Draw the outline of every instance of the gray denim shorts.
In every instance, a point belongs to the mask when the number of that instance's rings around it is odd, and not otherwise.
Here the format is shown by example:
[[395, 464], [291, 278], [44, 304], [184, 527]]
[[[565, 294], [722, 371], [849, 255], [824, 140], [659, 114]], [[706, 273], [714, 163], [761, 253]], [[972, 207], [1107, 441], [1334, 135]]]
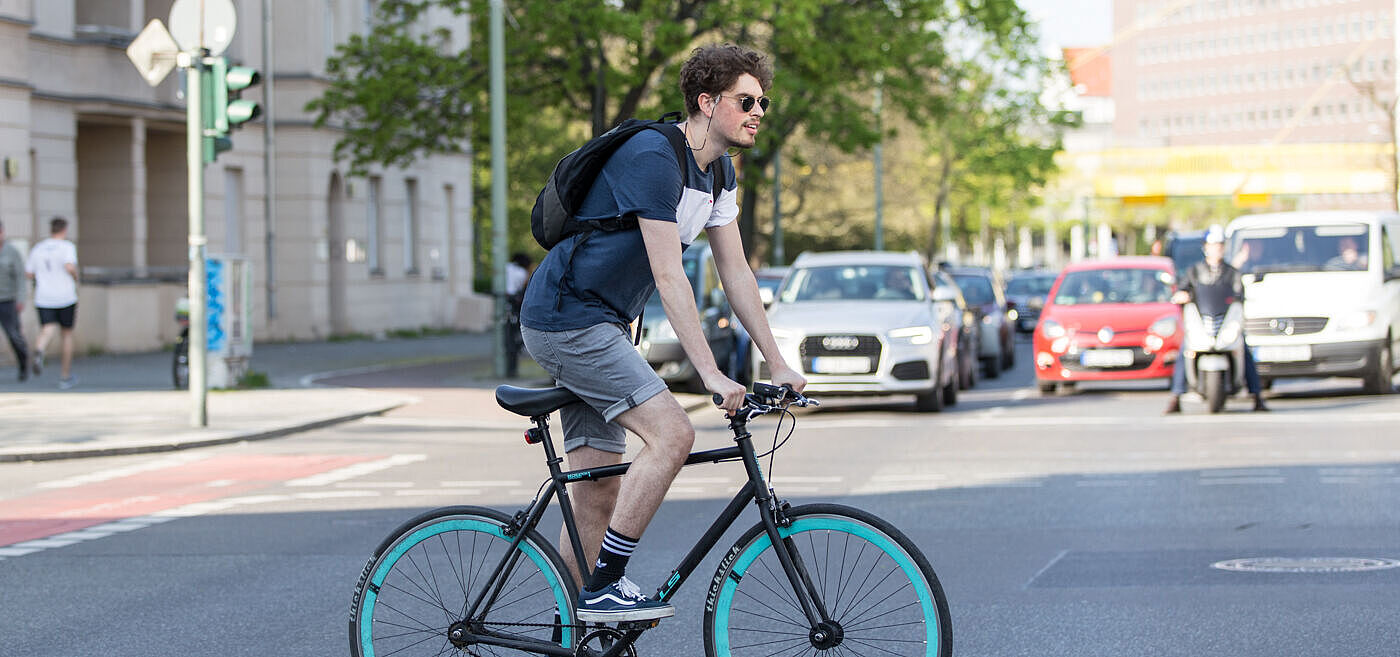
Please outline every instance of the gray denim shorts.
[[620, 454], [625, 452], [625, 430], [613, 421], [618, 415], [667, 390], [666, 385], [634, 347], [626, 329], [618, 325], [604, 323], [581, 329], [558, 331], [543, 331], [522, 327], [523, 342], [532, 358], [561, 385], [572, 391], [586, 403], [565, 406], [560, 412], [565, 439], [564, 446], [566, 452], [585, 445], [604, 451]]

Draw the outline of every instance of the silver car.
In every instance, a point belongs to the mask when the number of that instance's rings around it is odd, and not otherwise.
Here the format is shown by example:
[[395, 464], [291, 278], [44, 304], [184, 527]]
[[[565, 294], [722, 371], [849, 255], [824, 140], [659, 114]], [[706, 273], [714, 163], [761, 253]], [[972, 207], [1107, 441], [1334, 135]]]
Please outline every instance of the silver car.
[[[959, 381], [956, 345], [945, 342], [942, 311], [931, 293], [927, 271], [918, 253], [860, 252], [803, 253], [794, 263], [767, 315], [783, 359], [803, 372], [808, 380], [807, 390], [824, 396], [914, 394], [920, 411], [938, 411], [956, 402]], [[770, 373], [757, 350], [753, 356], [757, 380], [768, 380]]]

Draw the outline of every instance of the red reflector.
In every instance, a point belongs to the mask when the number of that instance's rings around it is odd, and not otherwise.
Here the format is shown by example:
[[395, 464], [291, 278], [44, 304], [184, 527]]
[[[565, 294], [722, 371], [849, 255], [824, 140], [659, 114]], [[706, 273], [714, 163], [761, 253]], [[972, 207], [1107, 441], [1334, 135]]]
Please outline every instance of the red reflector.
[[524, 434], [525, 442], [528, 444], [533, 444], [531, 433], [528, 429]]

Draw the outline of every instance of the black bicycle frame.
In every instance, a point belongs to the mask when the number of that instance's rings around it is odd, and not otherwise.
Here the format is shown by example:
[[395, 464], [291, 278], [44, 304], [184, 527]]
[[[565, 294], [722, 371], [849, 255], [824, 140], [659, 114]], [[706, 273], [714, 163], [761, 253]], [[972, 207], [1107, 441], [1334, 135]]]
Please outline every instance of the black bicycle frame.
[[[751, 501], [756, 503], [763, 524], [782, 568], [790, 582], [812, 627], [829, 620], [829, 614], [808, 573], [790, 542], [779, 533], [780, 520], [771, 489], [767, 486], [743, 416], [735, 416], [729, 423], [737, 446], [691, 453], [683, 466], [735, 460], [743, 460], [748, 479], [658, 590], [655, 598], [663, 602], [670, 600]], [[556, 454], [548, 429], [548, 415], [531, 417], [537, 429], [529, 433], [543, 443], [551, 479], [542, 494], [524, 510], [518, 513], [509, 530], [515, 532], [506, 555], [497, 565], [488, 581], [495, 583], [480, 593], [469, 605], [465, 618], [476, 619], [485, 615], [498, 598], [507, 579], [501, 575], [513, 569], [521, 554], [517, 548], [527, 533], [536, 527], [554, 496], [558, 494], [560, 510], [580, 573], [590, 572], [582, 547], [567, 487], [569, 483], [599, 480], [626, 474], [632, 462], [583, 470], [565, 471], [559, 465], [564, 461]], [[575, 651], [539, 641], [503, 636], [488, 632], [475, 634], [481, 643], [563, 657], [575, 655]], [[642, 630], [631, 630], [604, 657], [618, 655], [641, 634]]]

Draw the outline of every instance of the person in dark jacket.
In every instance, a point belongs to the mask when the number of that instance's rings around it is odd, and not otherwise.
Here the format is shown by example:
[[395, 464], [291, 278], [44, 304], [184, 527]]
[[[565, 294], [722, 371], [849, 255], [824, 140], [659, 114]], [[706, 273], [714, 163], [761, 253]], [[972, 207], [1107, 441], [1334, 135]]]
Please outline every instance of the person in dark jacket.
[[[1217, 226], [1208, 231], [1203, 248], [1205, 260], [1190, 267], [1178, 278], [1177, 289], [1170, 301], [1179, 305], [1194, 302], [1202, 316], [1222, 316], [1235, 301], [1243, 302], [1244, 290], [1240, 272], [1224, 260], [1224, 232]], [[1249, 349], [1244, 350], [1244, 371], [1247, 389], [1254, 397], [1254, 411], [1269, 411], [1263, 400], [1258, 371]], [[1184, 352], [1177, 360], [1173, 369], [1170, 399], [1164, 413], [1171, 414], [1180, 412], [1180, 396], [1186, 392], [1186, 378], [1183, 363], [1185, 357]]]

